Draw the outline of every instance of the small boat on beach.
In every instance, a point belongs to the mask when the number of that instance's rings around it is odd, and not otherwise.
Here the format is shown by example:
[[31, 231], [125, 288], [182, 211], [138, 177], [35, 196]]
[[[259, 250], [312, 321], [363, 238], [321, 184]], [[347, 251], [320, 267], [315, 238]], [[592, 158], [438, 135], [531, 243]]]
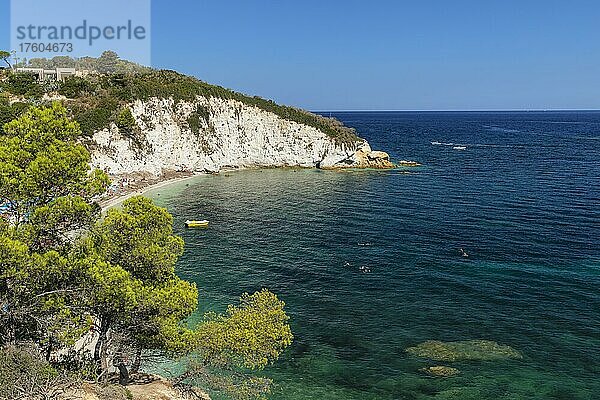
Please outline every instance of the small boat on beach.
[[209, 223], [209, 221], [207, 220], [186, 220], [185, 223], [186, 227], [190, 228], [195, 227], [208, 227]]

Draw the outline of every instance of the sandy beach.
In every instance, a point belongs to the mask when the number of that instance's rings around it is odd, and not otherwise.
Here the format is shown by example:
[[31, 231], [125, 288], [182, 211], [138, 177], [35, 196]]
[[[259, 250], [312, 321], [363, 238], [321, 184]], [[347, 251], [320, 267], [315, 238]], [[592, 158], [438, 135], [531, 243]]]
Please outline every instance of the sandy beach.
[[117, 206], [128, 199], [135, 196], [142, 195], [149, 191], [191, 179], [204, 174], [198, 173], [187, 176], [173, 178], [155, 182], [143, 187], [139, 187], [133, 190], [125, 191], [121, 193], [118, 193], [108, 198], [104, 199], [99, 202], [103, 213], [109, 209]]

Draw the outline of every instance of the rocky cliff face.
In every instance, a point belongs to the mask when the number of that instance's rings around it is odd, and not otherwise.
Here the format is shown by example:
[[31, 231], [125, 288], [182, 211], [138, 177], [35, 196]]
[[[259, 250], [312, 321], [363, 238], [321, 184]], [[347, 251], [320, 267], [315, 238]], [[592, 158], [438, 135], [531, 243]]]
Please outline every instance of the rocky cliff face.
[[[93, 166], [104, 170], [111, 174], [143, 172], [159, 175], [165, 171], [217, 172], [223, 168], [237, 168], [271, 166], [289, 166], [331, 168], [393, 168], [388, 156], [385, 152], [372, 151], [368, 143], [362, 140], [352, 143], [339, 143], [314, 127], [283, 119], [273, 113], [233, 100], [199, 97], [193, 102], [179, 102], [175, 105], [172, 99], [152, 99], [148, 101], [137, 101], [131, 105], [131, 111], [138, 127], [132, 133], [114, 125], [94, 135], [90, 144]], [[202, 110], [201, 118], [197, 118], [199, 109]], [[195, 123], [190, 122], [195, 115]]]

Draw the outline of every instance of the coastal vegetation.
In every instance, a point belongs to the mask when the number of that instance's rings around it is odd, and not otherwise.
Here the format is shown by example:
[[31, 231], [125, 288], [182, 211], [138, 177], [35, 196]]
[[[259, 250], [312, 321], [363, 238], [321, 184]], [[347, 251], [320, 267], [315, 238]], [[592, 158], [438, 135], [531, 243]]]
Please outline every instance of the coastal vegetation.
[[[110, 184], [105, 172], [89, 169], [90, 155], [80, 141], [82, 133], [79, 123], [70, 119], [66, 108], [56, 102], [48, 106], [29, 108], [4, 126], [0, 138], [0, 345], [1, 382], [0, 398], [35, 398], [54, 399], [61, 393], [85, 380], [107, 383], [113, 379], [125, 386], [146, 360], [162, 357], [179, 360], [185, 368], [174, 380], [176, 386], [201, 385], [236, 398], [262, 398], [269, 390], [271, 380], [255, 376], [253, 372], [273, 363], [293, 339], [283, 302], [266, 289], [241, 296], [239, 305], [231, 305], [224, 314], [208, 313], [197, 324], [189, 321], [198, 304], [197, 286], [179, 278], [175, 272], [175, 265], [184, 248], [183, 240], [173, 233], [173, 216], [146, 198], [134, 197], [124, 202], [122, 209], [112, 209], [103, 217], [96, 199]], [[131, 120], [123, 114], [119, 120], [127, 127]]]
[[[153, 70], [121, 59], [113, 52], [106, 52], [98, 58], [85, 57], [77, 60], [63, 56], [50, 59], [31, 59], [27, 66], [41, 68], [74, 67], [88, 72], [85, 76], [73, 76], [50, 85], [37, 83], [33, 75], [26, 73], [7, 73], [3, 79], [0, 88], [3, 92], [31, 101], [40, 101], [44, 94], [50, 95], [56, 93], [67, 97], [64, 103], [72, 118], [79, 122], [84, 135], [91, 136], [95, 131], [110, 127], [110, 123], [117, 123], [121, 111], [137, 100], [147, 100], [151, 98], [173, 99], [173, 107], [182, 101], [195, 102], [199, 97], [232, 100], [273, 113], [282, 118], [310, 126], [320, 130], [340, 144], [351, 146], [360, 141], [353, 129], [345, 126], [336, 119], [325, 117], [294, 107], [279, 105], [272, 101], [256, 96], [250, 96], [219, 86], [209, 84], [196, 78], [168, 70]], [[192, 131], [198, 131], [200, 119], [208, 121], [210, 114], [209, 110], [200, 110], [189, 120]]]
[[13, 66], [11, 64], [9, 60], [9, 59], [11, 56], [10, 52], [4, 50], [0, 50], [0, 57], [9, 68]]
[[3, 91], [13, 95], [22, 96], [26, 98], [30, 98], [37, 99], [41, 98], [44, 92], [44, 87], [37, 80], [35, 75], [28, 73], [9, 73], [6, 77], [2, 84]]
[[35, 58], [29, 59], [27, 65], [18, 65], [36, 68], [43, 68], [47, 69], [60, 68], [75, 68], [81, 70], [92, 71], [103, 74], [120, 73], [137, 73], [150, 71], [150, 68], [130, 61], [121, 59], [115, 51], [104, 51], [98, 58], [90, 57], [73, 58], [68, 56], [57, 56], [50, 59], [42, 58]]

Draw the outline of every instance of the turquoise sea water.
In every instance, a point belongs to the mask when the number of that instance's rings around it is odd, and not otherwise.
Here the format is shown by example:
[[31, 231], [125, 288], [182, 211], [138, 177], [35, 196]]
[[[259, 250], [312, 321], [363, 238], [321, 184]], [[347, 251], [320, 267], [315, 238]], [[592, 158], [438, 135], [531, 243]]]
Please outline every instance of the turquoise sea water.
[[[359, 131], [376, 148], [388, 151], [394, 158], [420, 161], [422, 168], [388, 171], [255, 170], [208, 176], [154, 192], [153, 197], [175, 215], [177, 233], [184, 237], [187, 249], [177, 268], [180, 276], [197, 282], [201, 297], [200, 311], [222, 310], [243, 292], [268, 287], [286, 302], [296, 340], [278, 363], [265, 372], [277, 382], [274, 399], [600, 399], [600, 113], [340, 113], [335, 116]], [[512, 346], [523, 354], [523, 360], [439, 362], [413, 358], [404, 349], [430, 339], [446, 341], [484, 339]], [[432, 365], [450, 365], [462, 371], [457, 377], [429, 378], [418, 369]], [[185, 230], [183, 220], [204, 217], [212, 221], [209, 230]], [[462, 258], [460, 247], [470, 255]]]

